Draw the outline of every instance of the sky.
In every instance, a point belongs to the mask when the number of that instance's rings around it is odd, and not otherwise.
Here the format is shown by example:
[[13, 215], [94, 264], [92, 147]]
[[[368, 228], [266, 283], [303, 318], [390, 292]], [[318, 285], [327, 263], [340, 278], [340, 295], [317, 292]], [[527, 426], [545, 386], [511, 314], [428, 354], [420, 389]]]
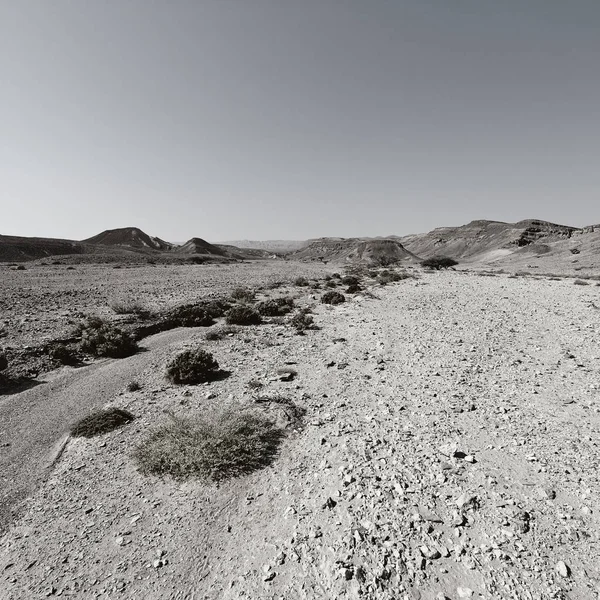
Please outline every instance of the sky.
[[401, 235], [483, 219], [507, 221], [535, 218], [576, 226], [600, 223], [600, 1], [594, 0], [130, 0], [0, 0], [0, 234], [84, 239], [106, 229], [133, 226], [172, 242], [197, 236], [210, 241]]

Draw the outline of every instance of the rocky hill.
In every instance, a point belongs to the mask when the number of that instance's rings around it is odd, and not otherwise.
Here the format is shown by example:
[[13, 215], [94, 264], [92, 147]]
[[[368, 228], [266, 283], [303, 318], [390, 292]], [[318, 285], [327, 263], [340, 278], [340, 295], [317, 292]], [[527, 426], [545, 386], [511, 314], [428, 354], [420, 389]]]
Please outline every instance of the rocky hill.
[[419, 257], [409, 251], [396, 239], [322, 238], [313, 241], [305, 248], [291, 254], [290, 258], [302, 260], [329, 262], [376, 264], [391, 264], [403, 261], [419, 261]]
[[173, 252], [180, 254], [186, 254], [193, 255], [197, 254], [201, 255], [222, 256], [226, 256], [226, 251], [219, 247], [209, 243], [202, 239], [197, 237], [194, 237], [189, 240], [179, 247], [174, 248]]
[[424, 257], [428, 257], [438, 254], [446, 255], [458, 259], [475, 261], [505, 256], [531, 244], [550, 243], [568, 239], [580, 229], [539, 220], [524, 220], [516, 223], [482, 220], [477, 220], [463, 226], [438, 228], [425, 234], [409, 235], [401, 238], [402, 243], [409, 251]]

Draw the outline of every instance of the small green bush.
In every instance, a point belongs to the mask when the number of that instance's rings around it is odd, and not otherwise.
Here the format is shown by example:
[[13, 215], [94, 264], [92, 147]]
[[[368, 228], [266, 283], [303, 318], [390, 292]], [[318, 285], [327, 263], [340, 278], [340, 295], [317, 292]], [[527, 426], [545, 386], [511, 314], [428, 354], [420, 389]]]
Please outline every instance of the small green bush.
[[134, 454], [140, 471], [145, 474], [169, 475], [178, 480], [194, 477], [209, 481], [218, 481], [250, 473], [271, 464], [277, 455], [279, 446], [285, 433], [258, 411], [244, 411], [226, 410], [213, 416], [181, 417], [171, 416], [171, 421], [161, 426], [142, 442]]
[[260, 324], [262, 320], [260, 315], [255, 308], [243, 304], [234, 306], [228, 310], [225, 316], [226, 323], [232, 325], [255, 325]]
[[360, 285], [356, 284], [352, 284], [347, 287], [346, 292], [346, 293], [351, 294], [357, 293], [361, 291], [362, 291], [362, 289]]
[[171, 361], [167, 366], [167, 378], [174, 383], [179, 384], [195, 384], [207, 382], [217, 379], [220, 373], [218, 363], [214, 358], [212, 354], [199, 348], [194, 350], [187, 350], [182, 352]]
[[309, 285], [309, 281], [304, 277], [297, 277], [294, 281], [294, 285], [300, 287], [305, 287]]
[[336, 305], [345, 302], [345, 296], [337, 291], [329, 291], [324, 294], [321, 298], [321, 303], [325, 304]]
[[241, 302], [245, 302], [249, 303], [255, 300], [255, 295], [254, 291], [247, 288], [240, 287], [235, 289], [231, 293], [231, 298], [236, 301]]
[[84, 437], [89, 438], [109, 432], [134, 420], [135, 417], [128, 411], [116, 408], [109, 408], [111, 409], [102, 410], [95, 412], [73, 424], [70, 429], [71, 436], [76, 437]]
[[293, 310], [294, 304], [293, 298], [289, 297], [285, 297], [281, 298], [271, 299], [259, 302], [255, 307], [261, 316], [282, 316], [287, 314]]
[[81, 335], [80, 347], [82, 351], [92, 355], [100, 357], [123, 358], [133, 355], [138, 349], [137, 343], [133, 337], [128, 333], [113, 325], [97, 317], [91, 317], [79, 325], [77, 332]]
[[420, 263], [422, 267], [437, 270], [446, 269], [454, 266], [459, 263], [455, 260], [446, 256], [435, 256], [425, 260]]

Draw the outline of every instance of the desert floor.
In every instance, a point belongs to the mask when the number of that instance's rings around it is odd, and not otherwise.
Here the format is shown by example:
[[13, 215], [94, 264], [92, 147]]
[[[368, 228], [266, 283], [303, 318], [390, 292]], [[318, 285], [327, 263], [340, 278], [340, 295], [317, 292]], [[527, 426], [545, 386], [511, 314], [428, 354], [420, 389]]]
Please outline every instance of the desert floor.
[[[147, 351], [129, 358], [51, 374], [48, 383], [0, 400], [16, 404], [47, 387], [49, 407], [56, 409], [57, 378], [62, 398], [117, 406], [134, 412], [138, 419], [121, 429], [93, 439], [69, 439], [54, 468], [31, 495], [22, 514], [0, 541], [0, 599], [20, 600], [58, 596], [81, 598], [218, 599], [372, 598], [391, 599], [600, 599], [600, 286], [574, 284], [574, 279], [492, 276], [460, 271], [433, 273], [371, 290], [375, 297], [356, 295], [336, 307], [318, 304], [319, 292], [285, 289], [269, 291], [271, 298], [294, 292], [300, 304], [313, 304], [318, 329], [301, 336], [281, 322], [252, 327], [222, 341], [205, 341], [206, 328], [175, 330], [143, 341]], [[143, 437], [168, 416], [210, 411], [230, 405], [268, 410], [288, 432], [276, 462], [264, 470], [217, 485], [142, 476], [130, 455]], [[181, 347], [206, 346], [231, 377], [201, 386], [174, 386], [164, 378], [164, 365]], [[307, 410], [302, 423], [290, 420], [279, 402], [257, 402], [250, 380], [263, 382], [260, 396], [285, 398]], [[298, 371], [294, 381], [281, 381], [276, 369], [288, 366]], [[134, 376], [142, 385], [141, 391], [126, 392], [126, 384]], [[98, 290], [98, 305], [106, 302], [109, 288]]]

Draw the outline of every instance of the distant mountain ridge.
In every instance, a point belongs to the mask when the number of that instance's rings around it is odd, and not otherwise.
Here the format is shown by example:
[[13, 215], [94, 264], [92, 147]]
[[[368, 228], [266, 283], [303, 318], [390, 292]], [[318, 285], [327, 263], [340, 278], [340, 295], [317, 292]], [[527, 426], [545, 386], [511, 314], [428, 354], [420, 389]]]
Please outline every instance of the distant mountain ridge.
[[149, 235], [135, 227], [112, 229], [81, 241], [47, 238], [36, 238], [0, 235], [0, 261], [23, 261], [56, 257], [72, 257], [69, 260], [111, 262], [126, 260], [136, 262], [227, 262], [239, 260], [286, 258], [305, 261], [389, 264], [396, 262], [413, 262], [436, 255], [446, 255], [462, 262], [519, 261], [521, 257], [557, 252], [566, 257], [571, 254], [594, 257], [599, 254], [600, 224], [578, 228], [535, 219], [527, 219], [515, 223], [487, 220], [476, 220], [462, 226], [437, 228], [429, 232], [403, 236], [342, 238], [338, 237], [320, 238], [302, 241], [282, 240], [236, 242], [244, 247], [224, 243], [212, 244], [197, 236], [178, 246]]

